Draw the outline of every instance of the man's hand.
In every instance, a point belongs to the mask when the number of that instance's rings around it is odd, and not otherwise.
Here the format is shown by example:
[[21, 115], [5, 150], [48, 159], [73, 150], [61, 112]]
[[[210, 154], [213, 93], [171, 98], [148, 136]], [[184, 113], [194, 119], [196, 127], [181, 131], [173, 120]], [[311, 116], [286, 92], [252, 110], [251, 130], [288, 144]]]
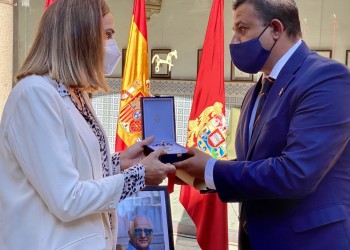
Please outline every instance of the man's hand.
[[191, 157], [187, 159], [186, 160], [174, 163], [176, 169], [180, 169], [186, 172], [192, 176], [196, 178], [204, 180], [205, 171], [205, 167], [207, 162], [211, 157], [211, 156], [193, 147], [192, 147], [188, 150], [187, 154]]

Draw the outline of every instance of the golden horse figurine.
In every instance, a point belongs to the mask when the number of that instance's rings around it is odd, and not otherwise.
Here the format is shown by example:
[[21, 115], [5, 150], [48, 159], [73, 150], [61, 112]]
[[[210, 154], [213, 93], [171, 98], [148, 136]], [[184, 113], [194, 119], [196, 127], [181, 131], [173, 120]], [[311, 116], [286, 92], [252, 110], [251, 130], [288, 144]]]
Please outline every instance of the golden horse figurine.
[[176, 50], [169, 52], [165, 60], [160, 58], [158, 54], [154, 55], [152, 59], [152, 65], [155, 61], [156, 62], [155, 71], [158, 72], [159, 72], [160, 63], [161, 64], [168, 64], [169, 66], [169, 71], [171, 71], [172, 66], [175, 66], [172, 63], [172, 57], [174, 56], [176, 60], [177, 58], [177, 50]]

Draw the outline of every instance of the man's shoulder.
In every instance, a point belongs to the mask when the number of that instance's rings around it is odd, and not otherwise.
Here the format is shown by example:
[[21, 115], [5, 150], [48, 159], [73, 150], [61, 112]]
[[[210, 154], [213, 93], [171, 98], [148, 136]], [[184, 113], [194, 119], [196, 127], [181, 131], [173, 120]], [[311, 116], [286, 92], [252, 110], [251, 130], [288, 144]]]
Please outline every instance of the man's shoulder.
[[136, 248], [134, 248], [129, 242], [127, 249], [125, 250], [136, 250]]
[[[127, 249], [125, 250], [136, 250], [138, 249], [134, 248], [129, 242]], [[148, 247], [148, 250], [152, 250], [152, 248], [150, 247]]]

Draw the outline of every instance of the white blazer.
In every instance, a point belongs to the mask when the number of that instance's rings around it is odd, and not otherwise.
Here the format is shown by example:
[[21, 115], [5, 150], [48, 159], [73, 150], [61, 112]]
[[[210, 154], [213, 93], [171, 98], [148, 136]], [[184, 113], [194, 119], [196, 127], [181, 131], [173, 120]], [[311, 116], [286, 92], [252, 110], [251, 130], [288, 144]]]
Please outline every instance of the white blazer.
[[[56, 88], [56, 82], [47, 76], [28, 76], [20, 81], [13, 89], [6, 104], [0, 124], [0, 248], [7, 250], [49, 250], [53, 249], [68, 250], [87, 250], [114, 249], [117, 230], [112, 233], [108, 224], [107, 212], [113, 212], [113, 227], [117, 229], [116, 217], [114, 212], [120, 198], [124, 184], [123, 174], [102, 178], [102, 172], [99, 142], [87, 123], [76, 108], [69, 97], [61, 97]], [[112, 158], [108, 155], [109, 163]]]

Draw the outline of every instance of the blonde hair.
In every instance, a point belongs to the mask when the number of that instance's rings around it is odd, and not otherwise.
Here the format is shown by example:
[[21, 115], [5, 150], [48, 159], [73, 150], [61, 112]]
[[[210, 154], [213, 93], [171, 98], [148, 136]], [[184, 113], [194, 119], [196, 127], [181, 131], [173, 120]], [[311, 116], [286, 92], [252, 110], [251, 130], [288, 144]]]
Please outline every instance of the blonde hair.
[[102, 17], [111, 12], [105, 0], [56, 0], [44, 13], [39, 24], [37, 32], [32, 46], [23, 64], [16, 77], [16, 82], [29, 75], [44, 75], [48, 74], [54, 79], [63, 82], [67, 87], [80, 88], [90, 92], [94, 92], [99, 90], [108, 91], [109, 88], [105, 81], [103, 66], [104, 48], [104, 31], [102, 21]]

